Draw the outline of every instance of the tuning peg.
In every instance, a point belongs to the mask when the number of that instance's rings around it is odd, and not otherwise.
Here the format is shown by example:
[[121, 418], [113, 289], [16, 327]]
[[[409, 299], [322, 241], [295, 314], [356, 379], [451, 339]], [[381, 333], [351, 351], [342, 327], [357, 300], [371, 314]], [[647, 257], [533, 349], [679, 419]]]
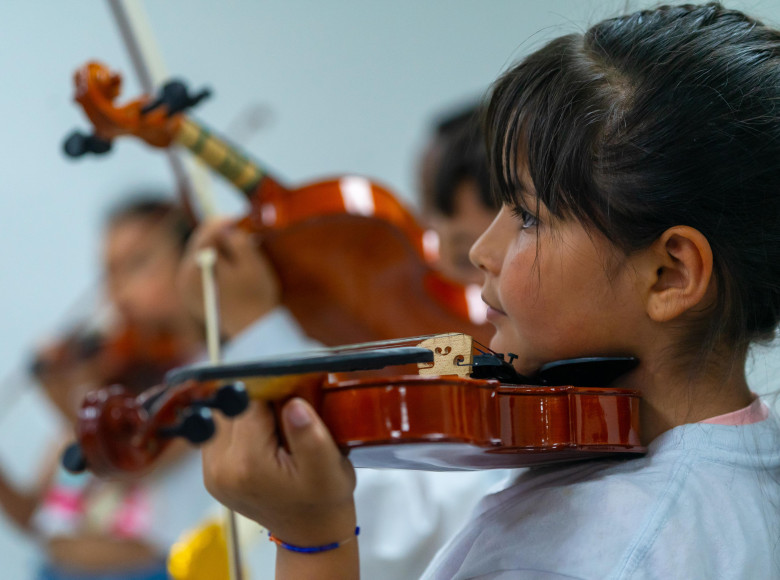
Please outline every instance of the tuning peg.
[[80, 157], [88, 153], [100, 154], [104, 154], [111, 150], [112, 144], [110, 141], [101, 138], [94, 135], [87, 135], [78, 131], [73, 131], [66, 139], [63, 144], [64, 151], [67, 156], [75, 158]]
[[233, 417], [243, 412], [249, 406], [249, 394], [244, 384], [239, 382], [224, 385], [217, 390], [212, 397], [199, 402], [199, 405], [220, 410], [226, 417]]
[[82, 449], [78, 443], [73, 443], [67, 447], [63, 453], [61, 460], [63, 467], [72, 473], [83, 473], [87, 468], [87, 462]]
[[195, 444], [203, 443], [212, 437], [216, 430], [211, 410], [199, 405], [190, 408], [185, 411], [182, 419], [177, 426], [160, 429], [158, 433], [164, 437], [175, 437], [179, 436], [184, 438]]
[[210, 89], [204, 89], [194, 95], [190, 95], [187, 86], [181, 81], [177, 80], [173, 80], [166, 83], [161, 89], [159, 96], [153, 101], [142, 108], [141, 112], [145, 114], [163, 105], [167, 106], [167, 113], [169, 116], [174, 115], [195, 106], [201, 101], [211, 95]]

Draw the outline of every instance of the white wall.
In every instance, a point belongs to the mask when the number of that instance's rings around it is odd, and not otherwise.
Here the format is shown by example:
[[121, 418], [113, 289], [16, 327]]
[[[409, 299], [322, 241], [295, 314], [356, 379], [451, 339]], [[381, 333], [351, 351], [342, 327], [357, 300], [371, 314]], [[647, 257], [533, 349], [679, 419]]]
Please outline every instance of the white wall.
[[[651, 3], [595, 0], [485, 0], [286, 0], [252, 1], [161, 0], [144, 3], [169, 69], [196, 87], [208, 84], [216, 93], [195, 115], [217, 130], [228, 131], [248, 107], [265, 106], [270, 112], [270, 123], [242, 143], [247, 150], [292, 182], [350, 171], [363, 173], [382, 180], [411, 201], [414, 188], [414, 162], [431, 113], [479, 94], [512, 61], [551, 37], [581, 28], [628, 5], [631, 9]], [[4, 89], [0, 94], [5, 155], [0, 158], [0, 251], [2, 320], [0, 327], [0, 378], [18, 371], [35, 340], [63, 320], [69, 310], [97, 281], [96, 255], [100, 218], [108, 205], [135, 187], [153, 185], [169, 189], [173, 183], [163, 156], [131, 142], [117, 143], [114, 154], [101, 160], [66, 161], [60, 152], [61, 140], [74, 126], [86, 126], [71, 99], [71, 71], [88, 59], [97, 58], [126, 73], [125, 96], [136, 96], [138, 88], [104, 2], [81, 2], [5, 0], [0, 7], [0, 68]], [[11, 379], [0, 383], [0, 458], [5, 469], [21, 482], [30, 481], [48, 437], [56, 431], [55, 418], [29, 384]], [[0, 557], [3, 578], [29, 578], [37, 551], [0, 520]], [[774, 1], [726, 2], [780, 23], [780, 6]], [[776, 358], [760, 355], [758, 380], [771, 379]], [[222, 188], [223, 200], [232, 195]]]

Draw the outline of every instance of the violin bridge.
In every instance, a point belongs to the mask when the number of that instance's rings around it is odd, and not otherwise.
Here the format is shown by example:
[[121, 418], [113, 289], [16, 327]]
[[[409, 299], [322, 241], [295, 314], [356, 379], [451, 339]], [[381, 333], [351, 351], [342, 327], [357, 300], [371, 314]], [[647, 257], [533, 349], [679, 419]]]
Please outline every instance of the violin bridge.
[[434, 363], [418, 363], [419, 375], [424, 376], [453, 376], [468, 377], [472, 371], [473, 357], [473, 340], [471, 336], [464, 334], [444, 334], [434, 336], [420, 342], [417, 346], [430, 349], [434, 355]]

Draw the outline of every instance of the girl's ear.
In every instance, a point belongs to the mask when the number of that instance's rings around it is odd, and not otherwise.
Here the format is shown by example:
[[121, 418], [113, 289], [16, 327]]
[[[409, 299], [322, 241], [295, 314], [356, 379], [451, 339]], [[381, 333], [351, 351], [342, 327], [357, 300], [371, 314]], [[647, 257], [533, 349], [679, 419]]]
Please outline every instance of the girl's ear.
[[665, 231], [648, 250], [646, 263], [649, 280], [646, 304], [647, 312], [651, 319], [657, 322], [664, 322], [674, 319], [700, 304], [706, 298], [710, 299], [708, 292], [711, 286], [713, 266], [712, 250], [708, 241], [698, 230], [687, 226], [675, 226]]

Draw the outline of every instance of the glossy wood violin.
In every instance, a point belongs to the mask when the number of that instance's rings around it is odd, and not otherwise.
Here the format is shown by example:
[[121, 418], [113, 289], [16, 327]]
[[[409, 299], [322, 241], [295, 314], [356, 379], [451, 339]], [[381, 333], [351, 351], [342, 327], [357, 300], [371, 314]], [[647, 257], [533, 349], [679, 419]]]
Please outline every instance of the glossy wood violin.
[[[644, 453], [639, 438], [639, 392], [607, 387], [614, 379], [637, 366], [634, 358], [590, 358], [561, 361], [545, 365], [534, 377], [520, 376], [503, 356], [478, 347], [468, 335], [448, 334], [320, 350], [308, 354], [237, 364], [187, 366], [169, 372], [165, 384], [137, 397], [119, 385], [91, 393], [83, 403], [77, 430], [79, 443], [68, 450], [63, 461], [73, 471], [87, 467], [100, 476], [119, 476], [148, 470], [173, 436], [181, 436], [199, 444], [214, 435], [213, 407], [231, 417], [245, 410], [250, 397], [279, 403], [295, 395], [310, 400], [336, 441], [355, 466], [435, 470], [455, 470], [517, 467], [611, 455]], [[387, 376], [388, 367], [401, 374]]]
[[291, 311], [308, 336], [328, 345], [382, 340], [458, 329], [485, 341], [490, 333], [484, 322], [485, 309], [476, 286], [467, 288], [443, 277], [430, 266], [435, 256], [415, 218], [387, 189], [361, 176], [345, 176], [295, 188], [285, 187], [266, 170], [181, 112], [208, 96], [207, 90], [191, 96], [181, 82], [168, 83], [158, 98], [145, 96], [121, 105], [115, 104], [121, 88], [121, 77], [93, 61], [75, 72], [76, 99], [95, 128], [92, 135], [73, 133], [65, 143], [65, 151], [72, 156], [107, 152], [116, 136], [132, 135], [155, 147], [164, 148], [176, 145], [186, 148], [238, 188], [252, 205], [249, 213], [240, 224], [256, 234], [281, 283], [283, 304]]

